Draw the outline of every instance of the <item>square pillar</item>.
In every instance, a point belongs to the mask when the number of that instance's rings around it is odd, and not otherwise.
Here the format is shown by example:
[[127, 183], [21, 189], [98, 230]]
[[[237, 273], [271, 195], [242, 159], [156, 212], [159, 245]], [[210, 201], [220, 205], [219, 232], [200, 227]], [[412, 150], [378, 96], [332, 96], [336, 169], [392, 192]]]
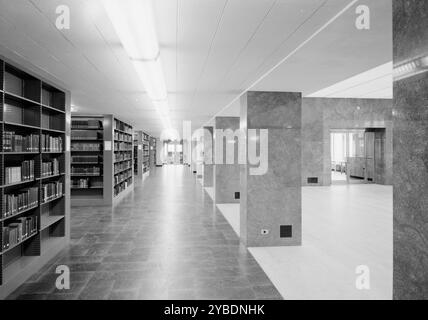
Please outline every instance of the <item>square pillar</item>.
[[[241, 97], [241, 129], [247, 132], [247, 163], [241, 165], [240, 175], [241, 193], [240, 218], [241, 241], [249, 247], [266, 246], [282, 246], [301, 245], [301, 222], [302, 218], [301, 195], [301, 135], [302, 103], [301, 93], [273, 92], [249, 92]], [[258, 156], [261, 151], [267, 154], [267, 169], [256, 174], [251, 168], [261, 168], [262, 162], [255, 165], [249, 163], [251, 148], [250, 144], [255, 144]], [[261, 129], [267, 130], [267, 141], [263, 142]], [[257, 140], [251, 136], [250, 131], [257, 133]]]
[[214, 171], [213, 164], [213, 127], [204, 127], [203, 137], [204, 139], [204, 164], [203, 174], [204, 172], [203, 181], [203, 186], [206, 187], [213, 187], [214, 180], [213, 175], [214, 174], [213, 169]]
[[415, 68], [422, 57], [428, 57], [428, 21], [427, 17], [428, 7], [428, 1], [408, 0], [393, 0], [393, 32], [394, 64], [398, 77], [394, 78], [393, 127], [393, 239], [393, 299], [414, 300], [428, 299], [428, 163], [428, 72]]
[[192, 138], [191, 143], [191, 157], [190, 155], [191, 161], [191, 169], [194, 174], [198, 173], [197, 172], [197, 140], [194, 138]]
[[[224, 137], [222, 137], [223, 141], [222, 145], [224, 146], [221, 151], [223, 156], [223, 160], [221, 164], [215, 161], [214, 170], [214, 193], [215, 203], [240, 203], [239, 197], [240, 187], [240, 179], [237, 148], [238, 144], [236, 140], [231, 141]], [[223, 131], [230, 130], [234, 132], [239, 129], [240, 123], [240, 117], [215, 117], [215, 130], [219, 129]], [[234, 164], [227, 164], [226, 159], [227, 143], [232, 143], [235, 141], [235, 149]], [[214, 132], [214, 144], [217, 145], [217, 139], [219, 139]], [[214, 148], [215, 158], [216, 160], [218, 157], [216, 147]]]

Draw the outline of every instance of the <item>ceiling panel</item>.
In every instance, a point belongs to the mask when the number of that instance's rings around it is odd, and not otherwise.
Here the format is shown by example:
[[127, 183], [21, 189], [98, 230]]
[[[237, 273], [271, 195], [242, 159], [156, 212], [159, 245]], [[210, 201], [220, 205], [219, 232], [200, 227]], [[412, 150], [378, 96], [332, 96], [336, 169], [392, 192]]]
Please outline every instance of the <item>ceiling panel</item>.
[[[224, 108], [251, 84], [257, 83], [253, 90], [286, 91], [299, 91], [308, 94], [333, 85], [391, 60], [392, 19], [390, 0], [367, 0], [363, 2], [371, 8], [371, 31], [359, 31], [354, 28], [355, 6], [348, 11], [267, 76], [260, 79], [270, 69], [348, 4], [349, 0], [154, 0], [154, 10], [171, 112], [171, 121], [180, 129], [182, 120], [191, 120], [197, 126], [203, 125], [219, 112], [223, 115], [238, 115], [239, 101], [232, 103], [230, 108]], [[6, 52], [13, 58], [19, 55], [33, 64], [35, 69], [72, 91], [72, 100], [79, 112], [102, 113], [113, 113], [141, 128], [155, 134], [160, 134], [161, 123], [145, 93], [144, 89], [99, 0], [0, 0], [0, 52]], [[344, 95], [387, 96], [390, 92], [389, 79], [376, 81], [376, 87], [362, 86], [353, 92], [344, 91]], [[71, 8], [71, 29], [60, 31], [55, 28], [56, 8], [61, 3]]]

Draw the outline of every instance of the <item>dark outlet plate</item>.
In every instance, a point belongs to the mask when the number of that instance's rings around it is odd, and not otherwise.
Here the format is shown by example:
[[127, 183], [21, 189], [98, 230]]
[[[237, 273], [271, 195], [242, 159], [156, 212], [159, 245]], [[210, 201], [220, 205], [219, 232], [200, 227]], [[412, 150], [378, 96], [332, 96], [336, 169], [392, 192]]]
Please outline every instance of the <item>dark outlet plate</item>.
[[280, 228], [280, 237], [283, 238], [291, 238], [292, 236], [292, 226], [290, 225], [281, 225]]
[[311, 177], [307, 178], [307, 183], [310, 184], [318, 184], [318, 177]]
[[235, 192], [235, 199], [240, 199], [240, 192]]

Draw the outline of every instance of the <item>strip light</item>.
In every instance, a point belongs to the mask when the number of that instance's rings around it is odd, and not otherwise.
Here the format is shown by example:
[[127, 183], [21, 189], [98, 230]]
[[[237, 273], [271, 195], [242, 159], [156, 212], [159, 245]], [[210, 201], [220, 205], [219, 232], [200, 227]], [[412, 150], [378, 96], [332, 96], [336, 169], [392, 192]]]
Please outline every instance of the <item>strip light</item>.
[[161, 118], [164, 129], [171, 129], [171, 123], [169, 117], [169, 110], [167, 97], [167, 93], [162, 64], [160, 57], [160, 51], [156, 33], [155, 22], [151, 0], [103, 0], [104, 7], [125, 50], [132, 61], [135, 69], [150, 99], [151, 99]]
[[422, 57], [416, 58], [410, 61], [405, 62], [394, 66], [394, 81], [398, 81], [407, 78], [426, 72], [428, 72], [428, 56], [424, 56]]

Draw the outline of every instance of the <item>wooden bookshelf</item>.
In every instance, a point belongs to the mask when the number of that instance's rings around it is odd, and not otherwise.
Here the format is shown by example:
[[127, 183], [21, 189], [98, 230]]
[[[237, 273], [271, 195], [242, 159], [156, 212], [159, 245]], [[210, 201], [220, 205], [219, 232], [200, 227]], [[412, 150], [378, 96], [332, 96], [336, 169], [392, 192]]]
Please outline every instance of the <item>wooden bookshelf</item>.
[[0, 299], [4, 298], [58, 253], [69, 241], [69, 186], [66, 178], [69, 173], [69, 153], [66, 149], [66, 138], [69, 131], [68, 123], [70, 94], [33, 74], [0, 57], [0, 136], [0, 276]]

